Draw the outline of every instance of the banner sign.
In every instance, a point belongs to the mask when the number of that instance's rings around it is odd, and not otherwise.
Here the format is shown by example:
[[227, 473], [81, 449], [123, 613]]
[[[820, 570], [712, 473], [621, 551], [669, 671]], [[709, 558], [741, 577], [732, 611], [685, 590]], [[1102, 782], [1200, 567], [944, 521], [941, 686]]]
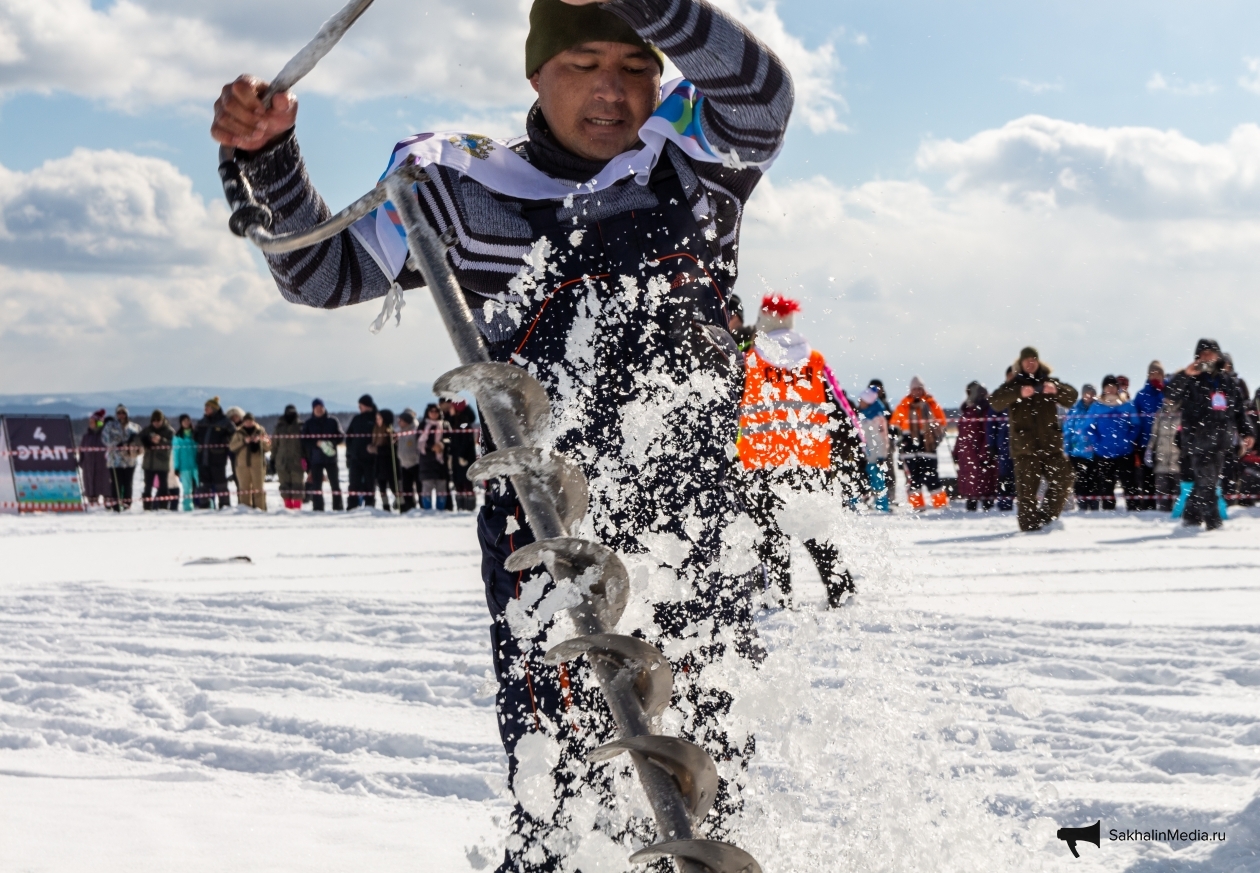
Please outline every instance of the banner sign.
[[6, 451], [9, 471], [0, 468], [0, 479], [6, 478], [2, 472], [8, 472], [8, 482], [0, 482], [0, 511], [82, 511], [83, 507], [73, 433], [69, 416], [12, 415], [0, 418], [0, 450]]

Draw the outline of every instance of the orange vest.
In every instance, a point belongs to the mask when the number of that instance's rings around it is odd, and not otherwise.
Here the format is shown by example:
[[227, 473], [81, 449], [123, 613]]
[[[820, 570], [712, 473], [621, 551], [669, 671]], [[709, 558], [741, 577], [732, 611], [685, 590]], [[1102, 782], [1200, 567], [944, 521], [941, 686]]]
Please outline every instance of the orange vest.
[[819, 352], [813, 350], [807, 363], [797, 370], [782, 369], [768, 362], [751, 349], [746, 356], [746, 384], [741, 406], [740, 435], [737, 446], [739, 456], [745, 469], [760, 469], [769, 467], [800, 466], [824, 469], [831, 467], [831, 428], [824, 378], [825, 360]]

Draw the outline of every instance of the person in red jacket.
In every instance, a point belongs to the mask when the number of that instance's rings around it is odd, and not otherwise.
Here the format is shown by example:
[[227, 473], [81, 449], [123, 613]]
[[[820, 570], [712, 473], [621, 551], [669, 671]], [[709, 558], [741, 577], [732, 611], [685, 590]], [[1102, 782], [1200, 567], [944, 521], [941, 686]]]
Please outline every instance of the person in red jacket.
[[911, 378], [909, 394], [902, 399], [894, 411], [890, 424], [900, 435], [900, 452], [907, 483], [907, 500], [915, 511], [924, 511], [929, 500], [933, 508], [944, 508], [948, 506], [948, 496], [943, 487], [938, 470], [937, 448], [943, 438], [946, 425], [946, 417], [941, 407], [927, 391], [918, 375]]
[[[794, 330], [794, 314], [801, 308], [795, 300], [776, 294], [764, 298], [752, 346], [746, 353], [745, 388], [741, 404], [738, 454], [747, 481], [746, 504], [764, 535], [759, 549], [768, 588], [777, 590], [780, 603], [787, 606], [791, 596], [790, 543], [778, 517], [786, 505], [783, 492], [830, 493], [838, 480], [842, 487], [858, 487], [862, 441], [855, 413], [820, 353]], [[829, 540], [807, 536], [803, 541], [827, 590], [829, 605], [839, 607], [855, 589], [850, 574], [843, 566], [837, 546]]]

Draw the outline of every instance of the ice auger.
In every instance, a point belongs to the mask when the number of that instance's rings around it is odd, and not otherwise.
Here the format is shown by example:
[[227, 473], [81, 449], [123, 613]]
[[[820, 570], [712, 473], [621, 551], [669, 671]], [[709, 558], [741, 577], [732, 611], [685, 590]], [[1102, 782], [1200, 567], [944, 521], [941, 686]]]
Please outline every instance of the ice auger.
[[[439, 238], [420, 210], [415, 187], [429, 180], [422, 167], [405, 162], [366, 194], [326, 221], [305, 231], [273, 235], [271, 213], [255, 199], [229, 148], [222, 148], [219, 171], [232, 212], [229, 225], [235, 234], [246, 237], [268, 255], [303, 249], [338, 234], [387, 200], [395, 205], [408, 238], [408, 264], [422, 275], [432, 294], [462, 365], [438, 378], [434, 386], [437, 393], [472, 392], [496, 447], [469, 468], [470, 479], [509, 478], [538, 541], [514, 552], [504, 565], [513, 573], [543, 565], [559, 584], [572, 583], [583, 593], [582, 602], [569, 610], [579, 634], [545, 653], [550, 664], [586, 658], [607, 701], [621, 738], [592, 750], [590, 760], [603, 761], [629, 753], [653, 810], [660, 842], [631, 854], [632, 863], [672, 857], [681, 873], [762, 873], [758, 861], [737, 846], [696, 836], [696, 827], [712, 806], [718, 787], [717, 767], [706, 751], [694, 743], [655, 733], [656, 718], [668, 707], [673, 693], [673, 673], [662, 651], [642, 640], [614, 632], [629, 597], [629, 576], [620, 559], [607, 546], [573, 536], [588, 508], [588, 486], [584, 474], [572, 461], [542, 446], [550, 423], [550, 404], [542, 384], [516, 365], [493, 362], [446, 258], [449, 241]], [[269, 87], [264, 99], [291, 87], [329, 51], [373, 0], [350, 0], [284, 68]]]

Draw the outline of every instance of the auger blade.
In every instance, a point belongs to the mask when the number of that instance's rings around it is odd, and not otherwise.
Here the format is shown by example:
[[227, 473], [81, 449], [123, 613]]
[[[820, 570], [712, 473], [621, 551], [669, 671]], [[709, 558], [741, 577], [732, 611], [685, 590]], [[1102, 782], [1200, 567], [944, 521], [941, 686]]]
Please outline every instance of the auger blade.
[[[562, 455], [545, 453], [540, 448], [522, 447], [500, 449], [482, 456], [468, 468], [468, 477], [473, 480], [518, 476], [528, 476], [541, 492], [553, 499], [566, 531], [572, 531], [586, 514], [589, 496], [586, 478], [576, 464]], [[521, 493], [522, 502], [528, 502], [532, 496]]]
[[[511, 363], [469, 363], [446, 372], [434, 382], [434, 391], [440, 395], [464, 391], [472, 392], [481, 407], [496, 407], [512, 414], [519, 420], [526, 445], [534, 446], [541, 442], [550, 422], [550, 407], [548, 398], [542, 385], [525, 370]], [[503, 439], [503, 435], [494, 434], [496, 440]], [[513, 448], [509, 444], [501, 448]]]
[[660, 650], [638, 638], [615, 634], [593, 634], [572, 638], [551, 648], [545, 655], [546, 662], [554, 664], [572, 660], [584, 654], [605, 659], [621, 667], [635, 670], [634, 688], [645, 713], [652, 718], [660, 715], [669, 704], [673, 693], [672, 672], [668, 661]]
[[749, 854], [736, 846], [720, 841], [699, 839], [662, 842], [642, 849], [629, 856], [632, 863], [644, 863], [664, 857], [678, 857], [698, 863], [713, 873], [763, 873], [759, 863]]
[[719, 779], [716, 767], [710, 755], [698, 745], [676, 737], [650, 735], [625, 738], [603, 745], [590, 752], [587, 759], [598, 762], [610, 759], [626, 752], [637, 752], [672, 775], [679, 787], [691, 815], [697, 822], [703, 819], [711, 807], [717, 792]]
[[626, 606], [629, 590], [629, 577], [624, 565], [612, 550], [600, 544], [574, 537], [559, 537], [528, 544], [510, 555], [505, 562], [505, 569], [515, 572], [544, 564], [554, 577], [560, 577], [556, 567], [557, 558], [564, 560], [581, 576], [591, 568], [598, 568], [598, 578], [588, 583], [591, 600], [607, 628], [615, 628]]

